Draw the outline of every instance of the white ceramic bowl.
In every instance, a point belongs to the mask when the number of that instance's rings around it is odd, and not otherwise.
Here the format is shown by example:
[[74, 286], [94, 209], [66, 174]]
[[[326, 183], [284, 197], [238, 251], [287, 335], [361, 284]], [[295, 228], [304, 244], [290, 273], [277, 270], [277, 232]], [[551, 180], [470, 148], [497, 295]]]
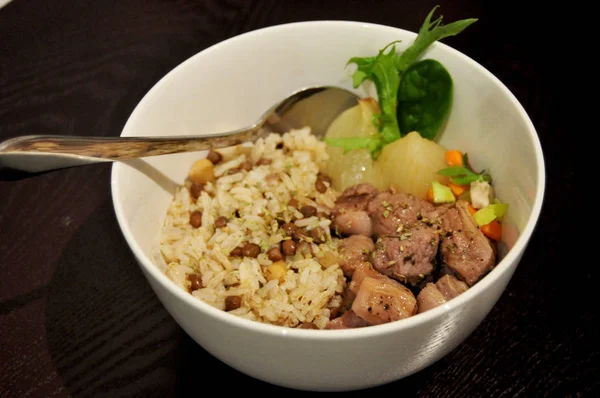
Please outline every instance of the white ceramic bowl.
[[[164, 275], [156, 264], [159, 230], [176, 184], [182, 184], [190, 166], [202, 153], [168, 155], [114, 165], [112, 176], [113, 201], [119, 225], [145, 276], [161, 301], [180, 326], [207, 351], [235, 369], [266, 382], [297, 389], [331, 391], [361, 389], [394, 381], [418, 371], [440, 359], [463, 341], [480, 323], [498, 300], [518, 265], [539, 217], [545, 186], [544, 160], [537, 134], [527, 114], [509, 90], [488, 71], [468, 57], [442, 43], [434, 43], [423, 57], [440, 60], [452, 74], [455, 84], [453, 109], [440, 142], [443, 146], [468, 152], [474, 167], [491, 171], [499, 198], [511, 205], [503, 230], [502, 260], [492, 272], [466, 292], [442, 306], [402, 321], [352, 330], [319, 330], [289, 329], [241, 319], [205, 304], [179, 288]], [[144, 136], [202, 134], [239, 128], [251, 123], [277, 100], [302, 87], [316, 85], [336, 85], [351, 89], [351, 80], [345, 66], [351, 56], [371, 56], [391, 41], [402, 40], [397, 50], [405, 49], [417, 35], [401, 29], [358, 22], [316, 21], [282, 25], [255, 31], [224, 41], [192, 57], [177, 67], [155, 85], [134, 110], [122, 132], [122, 136]]]

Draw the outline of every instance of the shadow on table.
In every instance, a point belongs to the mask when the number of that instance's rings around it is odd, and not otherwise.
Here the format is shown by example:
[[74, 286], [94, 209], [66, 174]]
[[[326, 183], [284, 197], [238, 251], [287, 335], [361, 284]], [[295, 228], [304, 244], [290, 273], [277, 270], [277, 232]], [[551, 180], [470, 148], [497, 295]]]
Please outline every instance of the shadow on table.
[[[183, 332], [160, 303], [147, 283], [119, 230], [110, 202], [107, 201], [95, 211], [73, 236], [63, 251], [47, 293], [46, 321], [47, 341], [54, 364], [70, 396], [130, 396], [158, 397], [199, 395], [205, 392], [204, 381], [218, 378], [233, 382], [236, 390], [255, 391], [282, 391], [288, 395], [294, 391], [263, 383], [234, 370], [210, 355]], [[407, 397], [418, 391], [424, 378], [410, 377], [392, 385], [392, 390], [400, 389]], [[432, 373], [435, 365], [422, 372]], [[375, 391], [388, 387], [379, 387]]]
[[35, 172], [37, 173], [23, 171], [10, 168], [0, 165], [0, 181], [17, 181], [35, 177], [51, 172], [52, 171], [39, 172]]

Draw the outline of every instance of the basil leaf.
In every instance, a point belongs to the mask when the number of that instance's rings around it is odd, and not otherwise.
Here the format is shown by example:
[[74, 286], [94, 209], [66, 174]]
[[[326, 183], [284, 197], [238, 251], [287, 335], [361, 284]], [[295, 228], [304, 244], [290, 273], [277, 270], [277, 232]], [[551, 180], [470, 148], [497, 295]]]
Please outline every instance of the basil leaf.
[[465, 175], [473, 174], [473, 172], [463, 166], [452, 166], [438, 171], [437, 173], [441, 175], [451, 177]]
[[423, 137], [432, 140], [436, 137], [449, 112], [452, 100], [453, 84], [451, 76], [442, 64], [432, 58], [412, 64], [406, 71], [402, 77], [398, 92], [398, 100], [397, 117], [401, 132], [405, 133], [416, 131]]
[[468, 185], [473, 182], [478, 180], [481, 178], [477, 175], [463, 175], [459, 176], [450, 178], [451, 181], [456, 184], [461, 185]]
[[437, 173], [444, 176], [450, 177], [450, 179], [453, 183], [461, 185], [467, 185], [472, 182], [484, 179], [482, 174], [479, 174], [474, 172], [468, 168], [463, 166], [453, 166], [440, 170]]

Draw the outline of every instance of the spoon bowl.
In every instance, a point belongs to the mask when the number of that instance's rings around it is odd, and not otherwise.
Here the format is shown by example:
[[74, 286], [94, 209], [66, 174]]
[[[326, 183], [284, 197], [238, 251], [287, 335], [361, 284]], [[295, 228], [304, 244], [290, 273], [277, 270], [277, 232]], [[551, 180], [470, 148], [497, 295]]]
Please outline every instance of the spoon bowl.
[[294, 128], [310, 127], [313, 134], [322, 137], [333, 120], [345, 110], [355, 105], [359, 97], [354, 93], [342, 88], [332, 86], [306, 87], [294, 92], [268, 109], [253, 125], [235, 130], [200, 136], [126, 137], [100, 137], [45, 135], [34, 135], [12, 138], [0, 143], [0, 166], [28, 172], [39, 172], [93, 163], [115, 161], [184, 152], [199, 151], [227, 147], [253, 141], [270, 132], [282, 134]]

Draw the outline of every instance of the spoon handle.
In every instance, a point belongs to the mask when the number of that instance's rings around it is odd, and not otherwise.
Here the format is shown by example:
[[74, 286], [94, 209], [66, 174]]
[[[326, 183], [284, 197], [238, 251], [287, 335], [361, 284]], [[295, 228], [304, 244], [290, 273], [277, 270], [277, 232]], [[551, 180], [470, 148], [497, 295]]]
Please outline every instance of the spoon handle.
[[199, 151], [227, 147], [255, 140], [259, 134], [259, 127], [255, 127], [248, 129], [244, 129], [202, 137], [186, 136], [151, 137], [96, 137], [45, 135], [35, 135], [16, 137], [0, 143], [0, 164], [18, 170], [33, 172], [38, 172], [84, 164], [137, 158], [193, 151]]

